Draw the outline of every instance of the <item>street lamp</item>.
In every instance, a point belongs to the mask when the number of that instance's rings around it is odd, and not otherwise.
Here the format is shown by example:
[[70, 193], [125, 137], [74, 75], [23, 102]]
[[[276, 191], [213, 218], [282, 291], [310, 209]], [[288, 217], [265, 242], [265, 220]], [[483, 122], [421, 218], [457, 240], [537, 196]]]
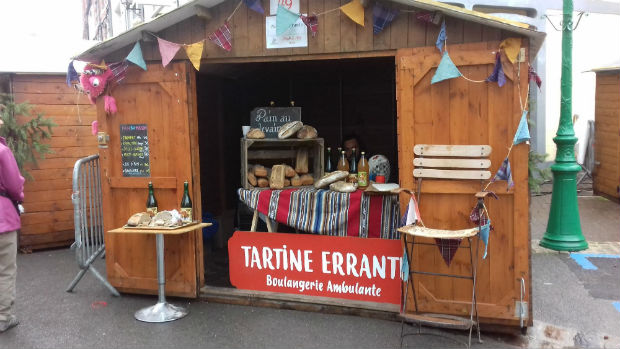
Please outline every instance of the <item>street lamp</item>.
[[579, 251], [589, 248], [582, 233], [577, 200], [577, 191], [576, 176], [582, 167], [575, 161], [574, 146], [577, 141], [573, 128], [572, 117], [572, 57], [573, 5], [572, 0], [563, 0], [562, 42], [561, 98], [561, 106], [559, 126], [556, 136], [553, 140], [557, 147], [555, 164], [550, 167], [553, 174], [553, 184], [552, 199], [546, 232], [540, 242], [540, 246], [558, 251]]

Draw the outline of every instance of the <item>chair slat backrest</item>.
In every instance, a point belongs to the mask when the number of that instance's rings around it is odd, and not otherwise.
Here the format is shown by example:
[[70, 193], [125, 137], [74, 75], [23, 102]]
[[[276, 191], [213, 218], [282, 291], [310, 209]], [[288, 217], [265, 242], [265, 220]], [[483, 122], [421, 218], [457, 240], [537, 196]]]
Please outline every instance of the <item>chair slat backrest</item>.
[[490, 178], [491, 174], [487, 169], [491, 166], [491, 161], [487, 158], [493, 149], [488, 145], [434, 145], [420, 144], [414, 146], [414, 153], [416, 156], [413, 161], [415, 167], [413, 174], [415, 178], [424, 178], [485, 180]]

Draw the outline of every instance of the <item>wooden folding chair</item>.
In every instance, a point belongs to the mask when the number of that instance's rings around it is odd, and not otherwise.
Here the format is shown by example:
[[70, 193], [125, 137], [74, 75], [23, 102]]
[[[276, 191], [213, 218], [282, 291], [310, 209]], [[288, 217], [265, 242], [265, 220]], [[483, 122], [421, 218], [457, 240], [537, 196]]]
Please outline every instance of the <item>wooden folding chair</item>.
[[[405, 294], [401, 330], [401, 347], [403, 342], [403, 338], [409, 334], [404, 333], [404, 324], [418, 324], [419, 329], [417, 334], [421, 334], [420, 329], [422, 325], [453, 329], [469, 330], [467, 346], [471, 347], [471, 338], [473, 327], [477, 329], [478, 339], [481, 343], [476, 297], [476, 277], [479, 240], [473, 238], [478, 236], [481, 226], [459, 230], [432, 229], [424, 226], [420, 219], [416, 224], [408, 225], [398, 229], [403, 240], [407, 260], [409, 267], [409, 272]], [[447, 180], [475, 180], [480, 181], [482, 191], [483, 181], [489, 179], [492, 174], [488, 170], [491, 164], [488, 158], [492, 148], [488, 145], [429, 145], [421, 144], [414, 147], [414, 176], [417, 180], [417, 196], [419, 204], [423, 179], [428, 180], [436, 179]], [[472, 280], [472, 297], [469, 318], [443, 314], [419, 313], [414, 275], [421, 275], [459, 278]], [[470, 254], [471, 274], [467, 275], [448, 274], [425, 271], [414, 264], [413, 252], [416, 244], [425, 245], [435, 245], [430, 243], [416, 242], [416, 238], [457, 239], [466, 239], [468, 243], [467, 247], [459, 243], [459, 248], [468, 249]], [[489, 193], [483, 191], [476, 193], [478, 214], [482, 217], [484, 213], [484, 198]], [[407, 303], [409, 286], [412, 290], [415, 309], [415, 313], [407, 313]], [[476, 248], [475, 257], [473, 251], [474, 243]]]

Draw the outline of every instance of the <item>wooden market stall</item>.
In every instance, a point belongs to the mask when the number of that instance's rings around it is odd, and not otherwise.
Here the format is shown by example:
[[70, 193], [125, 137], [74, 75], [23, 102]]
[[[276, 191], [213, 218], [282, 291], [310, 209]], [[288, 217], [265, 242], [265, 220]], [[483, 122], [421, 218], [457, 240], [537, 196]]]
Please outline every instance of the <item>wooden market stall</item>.
[[595, 194], [605, 196], [620, 202], [620, 67], [602, 68], [593, 70], [596, 74], [595, 113], [595, 164], [593, 172], [593, 189]]
[[[383, 4], [404, 11], [378, 34], [373, 34], [372, 5], [365, 8], [363, 28], [338, 11], [320, 17], [317, 37], [308, 36], [307, 47], [267, 49], [264, 16], [232, 1], [198, 0], [86, 51], [75, 59], [112, 62], [123, 60], [139, 39], [147, 71], [132, 65], [124, 82], [112, 91], [120, 112], [107, 116], [99, 99], [96, 112], [101, 130], [109, 136], [109, 142], [100, 147], [104, 193], [105, 231], [121, 226], [132, 212], [144, 211], [147, 183], [152, 180], [160, 207], [177, 207], [183, 191], [183, 182], [189, 179], [196, 218], [201, 218], [201, 209], [223, 200], [236, 201], [234, 190], [238, 185], [237, 170], [239, 149], [227, 150], [227, 143], [238, 147], [241, 125], [247, 124], [248, 106], [257, 106], [256, 95], [266, 98], [271, 94], [288, 104], [289, 98], [311, 111], [308, 116], [328, 145], [341, 141], [348, 124], [354, 124], [392, 155], [401, 187], [416, 189], [412, 174], [414, 144], [488, 144], [493, 148], [490, 171], [496, 172], [502, 163], [527, 102], [528, 80], [528, 60], [534, 57], [545, 35], [524, 25], [432, 1], [388, 1]], [[495, 228], [489, 248], [489, 256], [479, 267], [479, 309], [482, 322], [512, 326], [519, 326], [518, 303], [529, 304], [526, 322], [532, 324], [529, 217], [529, 200], [527, 184], [527, 145], [514, 147], [510, 156], [515, 186], [507, 191], [505, 182], [493, 183], [490, 187], [501, 199], [487, 203]], [[141, 236], [106, 236], [107, 271], [109, 281], [122, 292], [156, 293], [155, 253], [152, 239]], [[444, 13], [450, 55], [461, 73], [473, 80], [484, 80], [492, 73], [501, 40], [512, 37], [521, 39], [521, 59], [514, 63], [503, 62], [507, 80], [501, 89], [496, 83], [471, 83], [461, 78], [430, 85], [441, 56], [434, 45], [441, 27], [417, 19], [413, 10]], [[166, 239], [166, 293], [195, 298], [204, 283], [201, 233]], [[467, 224], [474, 194], [481, 186], [445, 181], [423, 187], [421, 212], [427, 224], [438, 223], [454, 228]], [[137, 178], [122, 176], [119, 131], [122, 124], [147, 124], [151, 164], [151, 177]], [[417, 285], [425, 310], [461, 315], [472, 294], [462, 281], [432, 281], [422, 277]], [[206, 39], [199, 72], [195, 72], [184, 50], [179, 50], [173, 63], [163, 69], [155, 35], [168, 41], [187, 44], [201, 41], [227, 21], [232, 33], [232, 50], [226, 51]], [[318, 13], [337, 8], [349, 1], [323, 0], [300, 0], [300, 13]], [[428, 248], [420, 253], [420, 262], [439, 270], [447, 269], [436, 250]], [[365, 116], [364, 108], [354, 109], [358, 101], [385, 111], [381, 118]], [[457, 254], [450, 269], [466, 269], [465, 257]], [[363, 87], [364, 78], [377, 82]], [[293, 71], [297, 70], [309, 72], [305, 77]], [[304, 94], [299, 86], [311, 86]], [[402, 211], [408, 199], [401, 197]], [[261, 2], [265, 9], [270, 8], [267, 0]], [[303, 83], [294, 81], [300, 76]]]
[[57, 73], [55, 74], [23, 73], [21, 74], [7, 74], [7, 83], [6, 92], [13, 94], [16, 103], [28, 103], [33, 106], [32, 115], [42, 114], [59, 126], [53, 128], [52, 138], [47, 142], [50, 146], [51, 154], [47, 154], [44, 159], [38, 161], [37, 165], [29, 164], [26, 169], [34, 179], [26, 181], [24, 191], [25, 197], [24, 206], [26, 213], [21, 216], [22, 226], [19, 237], [19, 247], [25, 251], [69, 245], [74, 242], [74, 213], [71, 199], [72, 187], [72, 174], [75, 161], [83, 157], [97, 153], [96, 139], [91, 133], [91, 124], [96, 118], [96, 110], [86, 97], [67, 85], [65, 75]]

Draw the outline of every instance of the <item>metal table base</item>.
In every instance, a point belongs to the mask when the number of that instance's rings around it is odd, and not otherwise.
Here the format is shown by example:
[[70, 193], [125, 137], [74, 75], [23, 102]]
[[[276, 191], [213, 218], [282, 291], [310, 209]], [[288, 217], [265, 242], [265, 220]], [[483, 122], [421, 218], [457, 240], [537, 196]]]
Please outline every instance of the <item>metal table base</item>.
[[146, 322], [157, 323], [173, 321], [181, 318], [187, 315], [189, 311], [182, 307], [173, 305], [166, 302], [165, 293], [164, 251], [164, 239], [163, 234], [156, 234], [157, 272], [158, 270], [158, 301], [155, 305], [144, 308], [135, 312], [134, 316], [136, 320]]

